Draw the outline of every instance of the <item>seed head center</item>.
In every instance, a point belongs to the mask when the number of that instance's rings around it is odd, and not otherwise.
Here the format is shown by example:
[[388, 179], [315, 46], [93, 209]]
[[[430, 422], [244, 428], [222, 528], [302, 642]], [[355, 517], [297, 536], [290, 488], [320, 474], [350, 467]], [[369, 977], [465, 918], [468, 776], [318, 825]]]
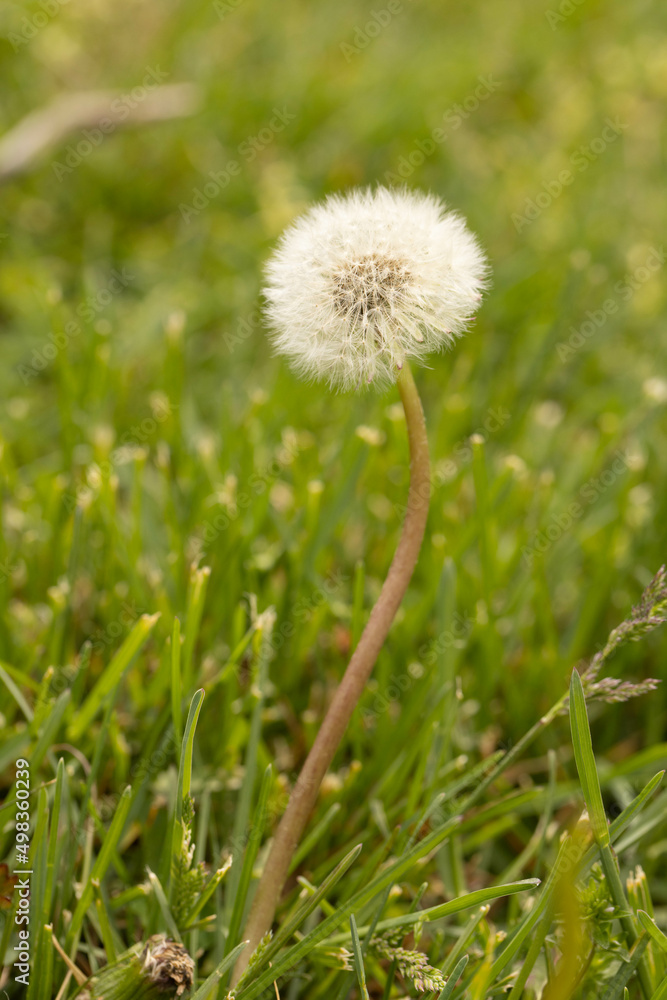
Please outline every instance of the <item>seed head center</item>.
[[367, 255], [349, 263], [334, 274], [335, 298], [336, 307], [346, 318], [367, 323], [379, 312], [390, 313], [398, 296], [404, 291], [411, 279], [409, 269], [403, 261], [381, 255]]

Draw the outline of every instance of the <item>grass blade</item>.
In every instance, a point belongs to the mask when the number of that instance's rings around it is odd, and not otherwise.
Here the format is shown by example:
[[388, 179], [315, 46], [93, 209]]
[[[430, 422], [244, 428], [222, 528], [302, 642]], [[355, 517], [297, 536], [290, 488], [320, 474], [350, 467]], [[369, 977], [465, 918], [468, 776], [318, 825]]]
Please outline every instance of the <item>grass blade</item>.
[[65, 767], [63, 758], [60, 758], [57, 766], [54, 799], [50, 826], [47, 859], [47, 865], [45, 891], [46, 909], [48, 914], [53, 900], [54, 878], [59, 836], [59, 825], [62, 795], [65, 775]]
[[69, 727], [69, 740], [76, 744], [80, 739], [101, 708], [105, 698], [116, 686], [134, 658], [146, 642], [160, 617], [160, 612], [152, 615], [142, 615], [109, 663], [90, 694], [77, 713]]
[[31, 923], [34, 919], [37, 930], [33, 937], [32, 945], [35, 958], [35, 966], [39, 974], [30, 978], [27, 994], [27, 1000], [34, 1000], [38, 992], [43, 990], [44, 985], [41, 980], [46, 962], [44, 951], [44, 935], [43, 930], [48, 918], [49, 908], [46, 897], [47, 863], [47, 833], [49, 816], [47, 791], [43, 786], [39, 791], [37, 817], [30, 852], [30, 866], [33, 872], [30, 879]]
[[209, 566], [198, 568], [193, 567], [187, 598], [185, 632], [183, 650], [183, 687], [187, 697], [192, 684], [192, 665], [194, 650], [203, 612], [207, 586], [211, 571]]
[[[436, 906], [380, 921], [375, 929], [378, 934], [401, 927], [409, 927], [418, 923], [424, 923], [442, 918], [475, 906], [539, 886], [539, 879], [529, 879], [500, 886], [477, 890]], [[339, 943], [347, 939], [347, 935], [336, 935], [328, 940], [327, 944]], [[359, 934], [364, 937], [369, 931], [368, 925], [359, 929]]]
[[0, 664], [0, 678], [16, 702], [18, 706], [28, 722], [31, 722], [33, 718], [33, 711], [17, 685], [2, 664]]
[[[332, 944], [341, 938], [347, 940], [348, 934], [331, 937], [331, 933], [356, 910], [361, 909], [380, 892], [395, 881], [414, 864], [414, 851], [421, 851], [425, 842], [431, 839], [427, 837], [402, 859], [383, 872], [369, 885], [339, 907], [336, 912], [324, 920], [275, 963], [271, 969], [261, 975], [245, 989], [237, 993], [239, 1000], [253, 1000], [276, 979], [286, 971], [296, 965], [318, 944], [328, 938], [328, 944]], [[484, 901], [479, 894], [489, 892], [498, 894], [497, 888], [470, 893], [464, 900], [454, 900], [432, 909], [438, 911], [438, 918]], [[417, 914], [411, 914], [385, 921], [378, 925], [378, 930], [391, 926], [401, 926], [412, 923], [429, 911], [421, 911]], [[522, 889], [528, 888], [528, 884], [522, 883]], [[534, 879], [529, 884], [534, 885]]]
[[113, 934], [112, 927], [105, 900], [101, 890], [100, 884], [97, 880], [93, 880], [93, 887], [96, 912], [107, 962], [112, 963], [116, 961], [118, 956], [115, 940]]
[[474, 913], [465, 927], [464, 927], [460, 936], [441, 968], [442, 973], [447, 979], [453, 972], [473, 938], [481, 921], [486, 917], [490, 909], [488, 904], [480, 907], [478, 912]]
[[93, 879], [101, 882], [108, 868], [124, 828], [131, 801], [131, 787], [127, 785], [122, 794], [109, 829], [98, 856], [86, 881], [74, 912], [66, 940], [66, 951], [70, 951], [81, 928], [87, 910], [93, 899]]
[[584, 691], [578, 672], [573, 670], [570, 688], [570, 718], [574, 755], [584, 797], [596, 843], [601, 847], [610, 845], [610, 836], [601, 791], [588, 720]]
[[233, 966], [236, 960], [240, 954], [247, 945], [247, 942], [242, 942], [220, 962], [216, 968], [198, 988], [189, 1000], [204, 1000], [210, 993], [213, 988], [217, 986], [222, 978]]
[[172, 830], [171, 843], [171, 862], [169, 868], [169, 900], [172, 901], [174, 884], [173, 873], [181, 855], [183, 840], [183, 809], [185, 800], [189, 799], [191, 786], [194, 737], [204, 695], [203, 689], [199, 689], [195, 694], [192, 699], [182, 743]]
[[182, 944], [182, 939], [175, 921], [170, 909], [166, 894], [158, 877], [148, 866], [147, 869], [147, 874], [157, 901], [165, 925], [171, 937]]
[[275, 620], [275, 614], [271, 609], [257, 616], [255, 633], [253, 637], [253, 650], [256, 660], [253, 672], [252, 696], [254, 700], [245, 757], [245, 776], [235, 813], [232, 837], [233, 855], [234, 862], [225, 891], [225, 905], [226, 921], [230, 923], [241, 875], [241, 857], [242, 847], [249, 820], [257, 770], [257, 760], [261, 734], [262, 720], [271, 636]]
[[41, 731], [34, 749], [31, 754], [31, 767], [38, 769], [50, 747], [54, 743], [64, 715], [70, 701], [71, 693], [69, 689], [62, 692], [51, 707], [45, 720], [41, 727]]
[[368, 990], [366, 985], [364, 964], [362, 952], [354, 914], [350, 914], [350, 929], [352, 944], [353, 958], [361, 995], [363, 1000], [369, 1000]]
[[[575, 760], [595, 840], [599, 848], [602, 865], [612, 898], [619, 912], [619, 916], [628, 945], [633, 946], [637, 943], [637, 933], [632, 915], [621, 880], [618, 864], [611, 850], [610, 832], [605, 813], [588, 720], [584, 691], [578, 672], [574, 669], [570, 687], [570, 719]], [[648, 964], [641, 958], [639, 966], [639, 975], [643, 994], [648, 1000], [651, 990]]]
[[317, 823], [313, 829], [303, 840], [299, 846], [292, 859], [289, 870], [290, 875], [309, 854], [327, 830], [335, 817], [341, 809], [340, 803], [334, 803], [327, 811], [323, 818]]
[[352, 865], [359, 855], [363, 846], [359, 844], [337, 865], [312, 896], [308, 897], [291, 918], [287, 919], [279, 929], [266, 950], [265, 957], [266, 961], [270, 961], [284, 943], [288, 940], [320, 903], [330, 892]]
[[50, 1000], [53, 994], [54, 953], [53, 938], [53, 929], [51, 924], [45, 924], [41, 930], [41, 940], [42, 944], [40, 961], [35, 963], [33, 970], [33, 975], [36, 979], [35, 1000]]
[[259, 848], [265, 823], [268, 798], [272, 782], [272, 768], [270, 764], [265, 770], [259, 795], [258, 803], [253, 816], [253, 821], [247, 835], [244, 857], [233, 908], [226, 945], [227, 952], [238, 943], [237, 939], [240, 931], [253, 869]]
[[179, 618], [174, 617], [171, 641], [171, 697], [173, 726], [176, 741], [180, 745], [183, 736], [182, 725], [182, 686], [181, 663], [181, 631]]
[[636, 970], [643, 956], [650, 939], [647, 935], [643, 935], [637, 942], [632, 951], [630, 957], [630, 961], [622, 963], [619, 969], [606, 986], [603, 996], [605, 1000], [619, 1000], [622, 993], [627, 993], [626, 985]]
[[438, 1000], [448, 1000], [451, 996], [457, 983], [464, 971], [468, 963], [468, 956], [464, 955], [459, 961], [448, 978], [448, 982], [439, 995]]
[[639, 921], [650, 936], [662, 950], [663, 952], [667, 953], [667, 937], [652, 919], [646, 911], [639, 910], [637, 914]]

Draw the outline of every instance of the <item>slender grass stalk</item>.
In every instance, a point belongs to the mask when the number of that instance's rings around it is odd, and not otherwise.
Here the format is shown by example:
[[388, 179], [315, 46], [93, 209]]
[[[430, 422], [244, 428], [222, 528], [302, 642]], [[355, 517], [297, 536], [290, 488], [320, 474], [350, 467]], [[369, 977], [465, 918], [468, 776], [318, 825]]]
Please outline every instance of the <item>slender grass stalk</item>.
[[[587, 714], [584, 689], [576, 668], [572, 674], [570, 689], [570, 715], [574, 755], [584, 798], [589, 815], [593, 834], [600, 853], [600, 859], [610, 893], [618, 912], [618, 917], [629, 947], [635, 946], [639, 936], [621, 880], [618, 863], [612, 852], [609, 826], [606, 818]], [[648, 966], [645, 960], [639, 962], [639, 977], [642, 995], [648, 1000], [652, 992]]]
[[448, 982], [439, 995], [438, 1000], [449, 1000], [455, 988], [467, 965], [469, 959], [467, 955], [465, 955], [459, 961], [449, 977]]
[[411, 457], [409, 497], [401, 537], [384, 585], [299, 776], [277, 829], [255, 896], [243, 937], [250, 945], [238, 960], [233, 980], [237, 982], [257, 945], [271, 926], [291, 861], [316, 800], [321, 782], [329, 767], [367, 682], [411, 578], [422, 543], [427, 517], [430, 492], [430, 467], [427, 435], [421, 403], [411, 371], [406, 361], [397, 382], [405, 413]]
[[369, 1000], [369, 995], [366, 983], [364, 964], [362, 952], [354, 914], [350, 915], [350, 923], [354, 961], [355, 970], [358, 978], [359, 990], [361, 994], [362, 1000]]

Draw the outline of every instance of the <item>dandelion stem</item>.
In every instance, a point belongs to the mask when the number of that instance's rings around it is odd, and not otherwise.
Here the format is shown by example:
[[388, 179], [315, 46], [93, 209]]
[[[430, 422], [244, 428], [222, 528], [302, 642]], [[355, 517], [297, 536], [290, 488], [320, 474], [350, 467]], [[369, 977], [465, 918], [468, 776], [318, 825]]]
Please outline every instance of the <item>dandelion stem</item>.
[[257, 889], [243, 937], [249, 944], [237, 963], [233, 980], [237, 982], [254, 950], [271, 926], [292, 858], [316, 801], [321, 782], [331, 763], [356, 706], [363, 692], [409, 583], [419, 554], [427, 519], [430, 491], [430, 467], [427, 435], [420, 398], [410, 369], [406, 361], [397, 382], [405, 413], [411, 458], [408, 503], [400, 540], [381, 592], [329, 708], [292, 792], [286, 809], [277, 828]]

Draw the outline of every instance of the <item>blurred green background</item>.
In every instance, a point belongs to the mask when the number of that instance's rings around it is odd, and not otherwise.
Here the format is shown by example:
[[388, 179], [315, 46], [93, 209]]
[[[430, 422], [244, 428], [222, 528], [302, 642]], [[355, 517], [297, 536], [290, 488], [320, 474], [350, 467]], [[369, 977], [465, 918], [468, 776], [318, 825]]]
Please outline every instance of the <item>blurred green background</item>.
[[[46, 0], [41, 4], [5, 3], [0, 14], [3, 131], [65, 92], [112, 89], [140, 107], [145, 80], [196, 85], [199, 105], [189, 116], [117, 127], [89, 150], [80, 126], [3, 186], [0, 251], [3, 528], [1, 658], [38, 681], [47, 667], [65, 668], [87, 638], [94, 642], [90, 685], [140, 612], [163, 612], [146, 657], [130, 671], [114, 732], [115, 788], [141, 742], [141, 721], [156, 717], [169, 699], [158, 668], [174, 614], [184, 614], [191, 562], [212, 567], [194, 661], [200, 683], [215, 675], [247, 625], [246, 593], [296, 627], [271, 662], [272, 706], [265, 733], [286, 767], [295, 767], [349, 649], [355, 565], [365, 560], [365, 608], [369, 609], [394, 551], [407, 484], [407, 447], [395, 394], [342, 396], [298, 382], [269, 349], [258, 312], [263, 262], [283, 227], [313, 200], [351, 186], [391, 182], [432, 190], [465, 215], [491, 256], [495, 282], [468, 337], [417, 375], [427, 417], [436, 485], [424, 549], [408, 597], [379, 662], [368, 703], [438, 639], [442, 564], [450, 556], [456, 568], [456, 610], [466, 622], [455, 642], [441, 642], [437, 653], [461, 674], [465, 716], [485, 738], [485, 750], [516, 740], [565, 689], [572, 664], [592, 655], [642, 591], [667, 554], [667, 341], [664, 324], [666, 9], [657, 3], [435, 3], [232, 3]], [[664, 689], [635, 703], [592, 709], [597, 749], [620, 756], [665, 738], [666, 696]], [[248, 733], [244, 715], [213, 698], [199, 725], [208, 765], [232, 776]], [[619, 677], [664, 676], [665, 636], [656, 635], [616, 657]], [[407, 737], [420, 718], [400, 709], [419, 696], [417, 682], [380, 723]], [[345, 755], [372, 756], [373, 728], [355, 733]], [[333, 572], [341, 584], [322, 601], [312, 597]], [[475, 464], [468, 438], [478, 430], [487, 439]], [[81, 508], [77, 546], [73, 545], [74, 506]], [[232, 164], [227, 181], [204, 187]]]

